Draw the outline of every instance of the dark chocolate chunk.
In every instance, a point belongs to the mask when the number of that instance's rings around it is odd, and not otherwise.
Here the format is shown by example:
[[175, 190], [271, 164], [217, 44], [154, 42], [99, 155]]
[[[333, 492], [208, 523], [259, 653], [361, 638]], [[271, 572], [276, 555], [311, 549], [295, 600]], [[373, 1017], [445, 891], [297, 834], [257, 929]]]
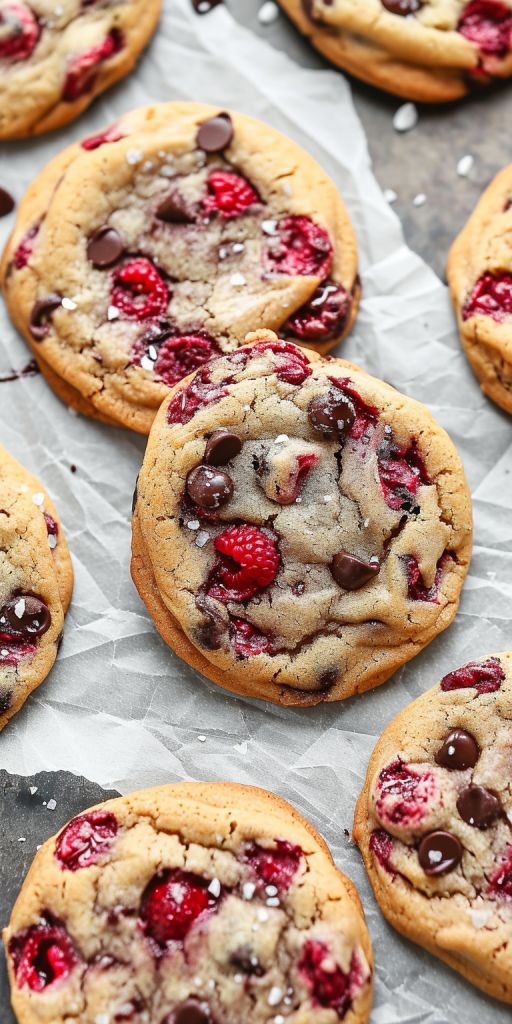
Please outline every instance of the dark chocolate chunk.
[[502, 806], [499, 797], [487, 789], [477, 785], [470, 785], [462, 790], [457, 801], [457, 809], [463, 820], [472, 826], [481, 830], [487, 830], [501, 814]]
[[221, 152], [229, 146], [233, 137], [233, 125], [229, 114], [224, 112], [202, 123], [199, 128], [197, 135], [197, 145], [204, 151], [208, 153], [214, 153]]
[[44, 298], [38, 299], [33, 305], [29, 326], [29, 332], [36, 341], [42, 341], [49, 331], [49, 325], [48, 320], [53, 312], [61, 305], [61, 297], [55, 294], [50, 294]]
[[354, 407], [349, 398], [342, 394], [331, 392], [324, 395], [319, 395], [310, 402], [308, 409], [308, 417], [313, 428], [328, 437], [345, 437], [349, 432], [354, 422], [356, 415]]
[[227, 502], [233, 493], [233, 482], [228, 473], [220, 469], [201, 464], [188, 474], [186, 484], [187, 494], [195, 504], [204, 509], [217, 509]]
[[242, 448], [242, 440], [234, 433], [225, 429], [219, 429], [212, 433], [207, 442], [204, 455], [204, 461], [212, 465], [224, 465], [241, 452]]
[[330, 566], [332, 574], [339, 586], [346, 590], [352, 591], [360, 588], [377, 576], [380, 570], [380, 563], [378, 558], [376, 557], [369, 562], [364, 561], [358, 557], [345, 551], [340, 551], [334, 557]]
[[110, 266], [115, 263], [124, 251], [124, 245], [122, 239], [117, 230], [107, 225], [104, 225], [96, 230], [89, 240], [87, 247], [87, 258], [98, 268], [102, 268]]
[[172, 193], [161, 202], [156, 211], [156, 216], [158, 219], [168, 223], [180, 224], [193, 223], [194, 219], [188, 211], [182, 198], [176, 193]]
[[0, 217], [6, 216], [11, 213], [15, 206], [15, 201], [11, 195], [4, 188], [0, 187]]
[[457, 837], [446, 831], [438, 830], [425, 835], [419, 844], [418, 855], [421, 866], [426, 874], [434, 877], [446, 874], [455, 869], [462, 859], [463, 849], [461, 844]]
[[480, 750], [476, 740], [470, 733], [462, 729], [454, 729], [448, 735], [435, 756], [435, 760], [438, 764], [451, 770], [464, 770], [475, 767], [479, 757]]
[[47, 632], [51, 624], [51, 614], [46, 604], [37, 596], [29, 594], [19, 594], [13, 596], [3, 607], [0, 611], [0, 630], [2, 618], [7, 624], [8, 628], [12, 633], [26, 637], [38, 637]]

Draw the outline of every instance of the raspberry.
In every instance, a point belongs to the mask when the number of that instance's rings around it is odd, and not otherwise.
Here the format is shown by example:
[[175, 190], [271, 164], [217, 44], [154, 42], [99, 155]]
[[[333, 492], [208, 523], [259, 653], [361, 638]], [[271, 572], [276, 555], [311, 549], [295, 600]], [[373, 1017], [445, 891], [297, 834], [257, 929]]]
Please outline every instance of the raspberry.
[[288, 890], [297, 871], [304, 853], [301, 848], [284, 840], [276, 840], [275, 848], [269, 849], [262, 847], [257, 843], [253, 843], [245, 852], [244, 859], [250, 864], [258, 878], [266, 885], [271, 884], [276, 886], [282, 891]]
[[307, 356], [301, 349], [287, 342], [281, 340], [256, 343], [248, 351], [250, 359], [256, 354], [269, 351], [276, 355], [276, 374], [279, 379], [287, 383], [297, 386], [303, 383], [312, 373]]
[[330, 280], [326, 280], [316, 290], [311, 299], [289, 318], [283, 329], [285, 335], [290, 334], [303, 341], [320, 342], [330, 340], [342, 334], [347, 322], [351, 307], [351, 298], [346, 289]]
[[82, 140], [80, 144], [82, 148], [88, 151], [94, 150], [105, 144], [115, 143], [125, 137], [122, 134], [115, 123], [107, 128], [104, 132], [89, 137]]
[[261, 632], [245, 620], [237, 618], [231, 620], [230, 631], [233, 646], [236, 654], [243, 657], [251, 657], [262, 653], [271, 654], [273, 650], [271, 638]]
[[0, 632], [0, 665], [13, 667], [17, 665], [26, 658], [31, 657], [35, 654], [37, 649], [36, 645], [27, 641], [23, 642], [17, 640], [7, 634]]
[[170, 424], [185, 423], [189, 421], [198, 410], [216, 402], [227, 395], [228, 391], [221, 383], [217, 384], [211, 381], [209, 367], [206, 365], [199, 369], [190, 384], [174, 396], [169, 404], [167, 415], [167, 419]]
[[438, 598], [437, 594], [439, 585], [441, 579], [444, 557], [438, 562], [434, 584], [428, 590], [423, 581], [419, 567], [418, 559], [414, 556], [408, 556], [406, 560], [408, 584], [408, 595], [409, 599], [433, 603], [438, 603]]
[[310, 940], [305, 943], [298, 966], [316, 1004], [335, 1011], [339, 1019], [343, 1020], [352, 1004], [349, 978], [335, 962], [327, 947], [321, 942]]
[[49, 537], [57, 537], [59, 532], [57, 523], [49, 513], [45, 512], [43, 514], [47, 528], [47, 532]]
[[166, 311], [169, 298], [167, 286], [157, 270], [150, 260], [145, 258], [136, 258], [115, 271], [113, 278], [114, 284], [111, 295], [111, 303], [121, 312], [130, 318], [142, 320], [161, 315]]
[[471, 0], [463, 12], [458, 24], [458, 31], [471, 42], [478, 46], [482, 53], [502, 58], [509, 52], [512, 34], [512, 11], [507, 5], [499, 0]]
[[446, 692], [461, 688], [475, 688], [479, 694], [497, 692], [505, 678], [505, 673], [498, 658], [492, 657], [480, 663], [473, 662], [446, 675], [442, 680], [440, 685], [442, 691]]
[[20, 988], [27, 987], [35, 992], [42, 992], [56, 982], [64, 980], [78, 963], [78, 958], [71, 939], [62, 924], [47, 915], [41, 918], [41, 923], [30, 927], [14, 936], [9, 946], [9, 953], [13, 962], [16, 983]]
[[206, 214], [219, 213], [226, 218], [230, 218], [238, 216], [245, 212], [248, 208], [260, 202], [259, 196], [252, 186], [240, 175], [230, 171], [218, 170], [212, 172], [208, 178], [207, 184], [209, 195], [203, 200], [203, 209]]
[[207, 335], [191, 334], [187, 335], [170, 337], [157, 347], [157, 358], [154, 364], [154, 372], [163, 382], [170, 387], [208, 361], [221, 353], [215, 341]]
[[417, 824], [421, 819], [426, 811], [428, 802], [435, 797], [437, 788], [435, 778], [430, 772], [424, 773], [417, 773], [399, 759], [380, 771], [377, 785], [378, 795], [376, 803], [376, 807], [379, 818], [387, 826], [391, 825], [396, 827], [409, 828]]
[[245, 524], [230, 527], [215, 539], [215, 548], [224, 558], [213, 571], [219, 586], [215, 586], [207, 592], [219, 600], [245, 600], [254, 595], [258, 590], [271, 584], [277, 575], [280, 562], [276, 541], [255, 527]]
[[350, 378], [344, 379], [329, 377], [329, 379], [333, 385], [344, 393], [350, 400], [355, 410], [355, 418], [351, 426], [349, 433], [349, 437], [359, 440], [366, 432], [371, 425], [375, 423], [378, 417], [378, 409], [365, 403], [361, 397], [351, 384]]
[[504, 898], [508, 900], [512, 900], [512, 846], [508, 846], [505, 852], [503, 860], [491, 878], [487, 892], [490, 895]]
[[17, 247], [14, 254], [14, 264], [17, 270], [23, 269], [27, 265], [34, 248], [34, 240], [38, 233], [40, 225], [38, 224], [31, 227], [26, 233]]
[[332, 246], [327, 232], [307, 217], [293, 215], [284, 219], [279, 223], [277, 236], [268, 241], [264, 259], [265, 270], [270, 273], [284, 274], [289, 276], [310, 275], [325, 279], [331, 270], [332, 260]]
[[102, 43], [75, 57], [69, 63], [62, 95], [63, 100], [71, 102], [91, 91], [94, 85], [99, 65], [103, 63], [122, 49], [123, 43], [122, 35], [118, 29], [112, 29]]
[[378, 456], [379, 478], [387, 505], [394, 510], [402, 509], [410, 511], [412, 507], [411, 497], [416, 494], [420, 483], [427, 484], [431, 482], [429, 478], [421, 455], [418, 450], [415, 442], [408, 448], [399, 445], [387, 439], [379, 448]]
[[0, 12], [0, 59], [9, 59], [14, 61], [27, 59], [32, 53], [38, 41], [40, 34], [40, 26], [33, 12], [23, 3], [13, 0], [3, 6]]
[[208, 909], [215, 905], [215, 901], [208, 891], [208, 883], [197, 875], [177, 869], [162, 871], [151, 880], [142, 897], [140, 916], [144, 924], [145, 933], [163, 948], [171, 941], [183, 942], [196, 919]]
[[369, 846], [371, 851], [383, 868], [393, 874], [395, 874], [390, 862], [393, 850], [393, 842], [390, 835], [385, 831], [381, 829], [373, 831], [370, 837]]
[[64, 829], [59, 836], [56, 845], [55, 856], [63, 868], [73, 871], [93, 865], [110, 849], [118, 831], [117, 821], [113, 814], [103, 810], [97, 810], [74, 818]]
[[496, 276], [490, 273], [485, 273], [477, 282], [463, 308], [462, 315], [464, 320], [479, 314], [490, 317], [500, 323], [512, 314], [512, 273], [503, 273]]

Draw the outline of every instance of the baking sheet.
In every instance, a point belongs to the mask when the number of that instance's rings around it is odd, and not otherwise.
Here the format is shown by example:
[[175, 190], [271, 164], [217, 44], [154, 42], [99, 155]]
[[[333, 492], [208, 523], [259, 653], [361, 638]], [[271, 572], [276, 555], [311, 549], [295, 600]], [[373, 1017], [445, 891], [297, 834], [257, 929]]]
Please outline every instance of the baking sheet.
[[[77, 123], [47, 138], [0, 147], [1, 182], [19, 198], [33, 176], [67, 142], [95, 132], [129, 109], [156, 100], [195, 99], [234, 107], [266, 120], [307, 148], [335, 179], [349, 208], [359, 237], [364, 298], [356, 328], [341, 354], [427, 404], [458, 445], [472, 487], [476, 526], [474, 557], [459, 613], [452, 627], [383, 687], [346, 703], [307, 710], [282, 709], [226, 695], [181, 662], [160, 641], [132, 585], [129, 574], [131, 494], [144, 451], [144, 439], [70, 414], [38, 376], [0, 385], [0, 441], [41, 478], [57, 501], [75, 562], [76, 584], [61, 654], [51, 676], [0, 736], [0, 767], [19, 775], [63, 768], [120, 791], [181, 779], [226, 779], [266, 786], [290, 800], [318, 827], [331, 846], [339, 866], [355, 880], [363, 899], [376, 954], [376, 988], [372, 1024], [451, 1024], [454, 1018], [473, 1024], [510, 1021], [510, 1011], [483, 997], [440, 963], [396, 935], [381, 918], [349, 834], [353, 812], [371, 750], [380, 731], [399, 710], [448, 671], [473, 658], [512, 647], [509, 607], [512, 599], [512, 440], [510, 420], [482, 397], [459, 347], [446, 289], [428, 267], [405, 246], [399, 223], [372, 175], [364, 132], [352, 105], [350, 87], [339, 73], [304, 70], [238, 25], [222, 6], [201, 19], [193, 13], [189, 0], [167, 0], [161, 29], [135, 74], [102, 99]], [[0, 307], [0, 372], [26, 364], [29, 354]], [[1, 243], [12, 223], [0, 221]]]

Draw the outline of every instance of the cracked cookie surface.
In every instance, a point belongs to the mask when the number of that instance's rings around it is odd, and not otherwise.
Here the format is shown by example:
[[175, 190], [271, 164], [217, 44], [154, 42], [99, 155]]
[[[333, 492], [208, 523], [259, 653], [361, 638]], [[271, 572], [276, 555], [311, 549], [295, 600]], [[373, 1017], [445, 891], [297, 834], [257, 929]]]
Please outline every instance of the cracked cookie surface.
[[73, 575], [70, 557], [59, 519], [53, 503], [41, 483], [0, 447], [0, 730], [20, 708], [30, 693], [45, 680], [55, 661], [64, 623], [64, 616], [71, 598]]
[[460, 460], [449, 438], [422, 406], [343, 360], [322, 358], [262, 331], [248, 337], [255, 343], [214, 361], [176, 387], [159, 412], [151, 433], [134, 500], [132, 576], [162, 636], [181, 657], [220, 685], [234, 692], [287, 704], [309, 704], [342, 699], [380, 684], [453, 621], [471, 550], [471, 504]]
[[447, 271], [452, 298], [457, 316], [461, 340], [467, 356], [485, 394], [508, 412], [512, 414], [512, 275], [510, 271], [510, 234], [512, 226], [512, 164], [498, 174], [482, 196], [463, 230], [454, 243], [450, 252]]
[[241, 1020], [255, 1024], [367, 1024], [371, 1000], [372, 954], [360, 902], [352, 884], [335, 866], [324, 840], [289, 804], [263, 790], [232, 784], [183, 783], [140, 792], [96, 806], [73, 820], [38, 851], [3, 936], [8, 958], [13, 1006], [20, 1024], [62, 1024], [72, 1018], [79, 1024], [130, 1021], [134, 1024], [237, 1024]]
[[354, 836], [361, 851], [376, 897], [385, 916], [402, 933], [448, 963], [479, 988], [499, 999], [512, 1003], [510, 975], [512, 956], [512, 804], [509, 766], [512, 747], [512, 654], [504, 653], [473, 662], [446, 675], [441, 682], [406, 708], [387, 728], [372, 754], [365, 785], [356, 810]]
[[160, 12], [160, 0], [129, 0], [109, 2], [102, 0], [61, 0], [60, 4], [52, 0], [0, 0], [0, 139], [20, 138], [54, 129], [77, 117], [99, 93], [130, 72], [142, 50], [155, 30]]
[[427, 102], [447, 102], [464, 95], [474, 85], [481, 85], [498, 78], [508, 78], [512, 73], [512, 3], [508, 0], [364, 0], [279, 0], [282, 6], [298, 27], [327, 58], [362, 79], [405, 98]]
[[216, 354], [233, 349], [248, 331], [266, 326], [322, 352], [337, 344], [352, 326], [359, 299], [356, 242], [346, 210], [333, 183], [305, 151], [273, 129], [244, 115], [227, 113], [205, 104], [160, 104], [127, 114], [103, 133], [66, 149], [45, 169], [26, 194], [0, 268], [4, 292], [12, 319], [29, 343], [43, 373], [60, 396], [78, 411], [148, 433], [156, 411], [172, 385]]

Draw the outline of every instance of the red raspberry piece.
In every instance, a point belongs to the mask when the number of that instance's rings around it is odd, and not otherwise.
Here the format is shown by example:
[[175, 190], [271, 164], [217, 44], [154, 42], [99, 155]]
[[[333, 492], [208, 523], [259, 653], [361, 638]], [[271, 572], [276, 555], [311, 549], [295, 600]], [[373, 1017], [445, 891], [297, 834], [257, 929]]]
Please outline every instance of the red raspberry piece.
[[219, 600], [245, 600], [254, 595], [257, 591], [270, 585], [277, 575], [280, 559], [276, 541], [265, 533], [253, 526], [243, 524], [230, 527], [215, 539], [215, 549], [226, 558], [215, 568], [214, 574], [220, 586], [214, 586], [207, 592]]
[[408, 596], [411, 600], [415, 600], [433, 603], [438, 603], [438, 589], [442, 575], [444, 555], [437, 564], [437, 569], [434, 584], [429, 588], [426, 587], [420, 572], [418, 560], [415, 556], [408, 556], [406, 560], [408, 584]]
[[487, 892], [488, 894], [508, 900], [512, 900], [512, 846], [508, 846], [505, 852], [502, 862], [497, 869], [491, 878]]
[[244, 177], [235, 172], [222, 170], [214, 170], [209, 175], [207, 185], [209, 194], [203, 201], [203, 209], [206, 214], [219, 213], [227, 219], [241, 215], [252, 206], [260, 203], [260, 198], [255, 190]]
[[0, 14], [0, 59], [8, 59], [13, 61], [29, 59], [38, 41], [40, 34], [40, 26], [33, 12], [23, 3], [13, 0], [1, 7]]
[[26, 233], [17, 247], [14, 254], [14, 264], [17, 270], [23, 269], [27, 265], [34, 248], [34, 241], [39, 231], [40, 224], [38, 224], [31, 227]]
[[122, 35], [118, 29], [112, 29], [102, 43], [73, 58], [69, 63], [62, 95], [63, 100], [71, 102], [91, 91], [94, 85], [99, 66], [121, 50], [123, 45]]
[[45, 512], [43, 514], [45, 521], [48, 535], [56, 537], [58, 534], [58, 524], [49, 513]]
[[94, 150], [105, 144], [113, 143], [121, 140], [124, 136], [119, 130], [115, 123], [107, 128], [104, 132], [89, 137], [82, 140], [80, 144], [82, 148], [88, 151]]
[[416, 494], [420, 484], [431, 484], [421, 455], [418, 450], [415, 442], [408, 448], [401, 446], [390, 441], [384, 441], [379, 450], [378, 457], [379, 476], [386, 503], [392, 509], [411, 509], [411, 496]]
[[285, 335], [291, 334], [301, 340], [313, 342], [321, 342], [330, 340], [342, 334], [348, 320], [352, 302], [350, 295], [341, 285], [335, 283], [331, 280], [326, 280], [315, 291], [311, 299], [289, 318], [283, 329]]
[[300, 348], [287, 342], [279, 340], [279, 341], [258, 342], [247, 351], [251, 359], [255, 354], [269, 351], [274, 353], [277, 358], [276, 374], [279, 379], [287, 383], [298, 386], [304, 382], [312, 373], [307, 356]]
[[216, 900], [208, 893], [208, 882], [192, 873], [175, 869], [162, 871], [154, 877], [146, 888], [142, 898], [140, 916], [144, 926], [145, 933], [163, 948], [171, 941], [183, 942], [196, 919], [207, 910], [215, 906]]
[[17, 640], [8, 634], [0, 633], [0, 665], [9, 666], [15, 666], [25, 659], [31, 657], [35, 654], [37, 649], [36, 645], [27, 641], [21, 641]]
[[461, 688], [475, 688], [479, 694], [497, 692], [505, 678], [505, 673], [498, 658], [492, 657], [482, 662], [473, 662], [446, 675], [442, 680], [440, 685], [442, 691], [446, 692]]
[[251, 657], [262, 653], [269, 654], [273, 654], [273, 648], [272, 639], [257, 629], [248, 622], [242, 619], [236, 618], [231, 620], [230, 631], [233, 646], [236, 654], [245, 657]]
[[73, 871], [93, 865], [111, 848], [118, 831], [117, 820], [113, 814], [104, 810], [96, 810], [74, 818], [64, 829], [59, 836], [56, 845], [55, 856], [63, 868]]
[[198, 410], [216, 402], [229, 393], [222, 383], [211, 382], [209, 368], [207, 364], [198, 370], [191, 383], [185, 388], [181, 390], [174, 396], [169, 404], [167, 415], [167, 419], [170, 424], [185, 423], [189, 421]]
[[377, 812], [381, 821], [387, 825], [400, 826], [406, 828], [418, 824], [426, 811], [428, 802], [435, 796], [437, 789], [435, 777], [431, 772], [423, 773], [416, 772], [398, 758], [397, 760], [382, 770], [379, 775], [377, 785], [378, 797], [376, 803]]
[[244, 855], [245, 860], [250, 864], [258, 878], [266, 885], [275, 885], [281, 892], [288, 890], [299, 867], [303, 854], [302, 848], [284, 840], [275, 840], [275, 848], [267, 849], [254, 842], [247, 850]]
[[503, 273], [499, 275], [494, 275], [486, 272], [477, 282], [463, 308], [462, 315], [464, 320], [479, 314], [488, 316], [500, 323], [512, 314], [512, 273]]
[[385, 830], [379, 829], [373, 831], [370, 837], [369, 846], [371, 851], [384, 869], [388, 871], [392, 874], [396, 874], [390, 863], [393, 850], [393, 844], [391, 836]]
[[35, 992], [42, 992], [58, 981], [64, 980], [78, 963], [78, 958], [71, 939], [63, 925], [47, 915], [41, 919], [41, 923], [30, 927], [14, 936], [9, 946], [9, 952], [13, 963], [16, 982], [20, 988], [26, 987]]
[[213, 358], [222, 354], [215, 340], [206, 334], [173, 335], [161, 342], [149, 336], [136, 346], [135, 355], [133, 361], [135, 365], [140, 365], [141, 360], [153, 346], [157, 353], [153, 368], [154, 372], [167, 386], [171, 387], [183, 378]]
[[467, 39], [478, 46], [482, 53], [504, 59], [510, 49], [512, 34], [512, 11], [507, 5], [499, 0], [471, 0], [463, 12], [458, 24], [458, 31]]
[[352, 1005], [352, 996], [349, 976], [345, 974], [333, 958], [328, 949], [323, 943], [313, 940], [308, 940], [304, 945], [298, 967], [311, 993], [314, 1002], [320, 1006], [334, 1010], [337, 1014], [339, 1019], [343, 1020]]
[[112, 289], [111, 298], [111, 304], [128, 317], [140, 320], [156, 317], [165, 313], [169, 299], [168, 287], [151, 261], [145, 258], [137, 258], [127, 263], [115, 272], [113, 276], [114, 285]]
[[326, 231], [306, 216], [292, 215], [282, 220], [278, 226], [278, 234], [268, 241], [264, 259], [264, 265], [267, 272], [294, 276], [307, 275], [316, 276], [322, 279], [326, 278], [330, 272], [332, 264], [332, 244]]
[[376, 423], [378, 416], [378, 409], [365, 403], [348, 378], [342, 379], [333, 377], [329, 377], [330, 382], [345, 394], [351, 401], [356, 413], [354, 421], [349, 432], [349, 437], [358, 440], [365, 434], [370, 426]]

